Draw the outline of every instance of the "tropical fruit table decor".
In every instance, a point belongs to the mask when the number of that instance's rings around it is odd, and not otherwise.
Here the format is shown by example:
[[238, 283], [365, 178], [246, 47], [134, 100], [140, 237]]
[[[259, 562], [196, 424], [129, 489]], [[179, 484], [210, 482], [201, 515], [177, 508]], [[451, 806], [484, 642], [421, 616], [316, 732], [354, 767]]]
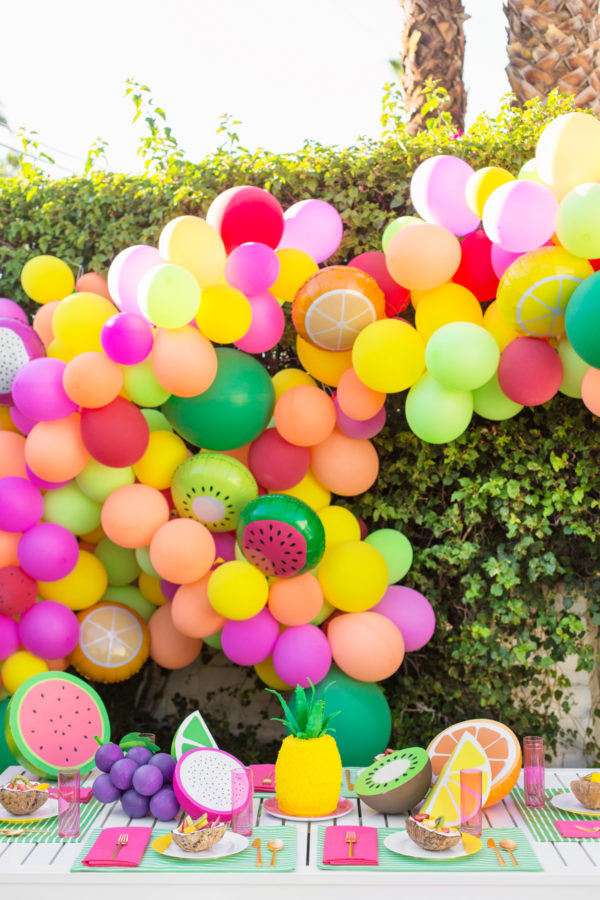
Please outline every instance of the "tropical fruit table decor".
[[187, 751], [201, 747], [210, 747], [217, 748], [217, 744], [212, 735], [204, 719], [199, 711], [195, 710], [184, 719], [178, 727], [173, 739], [171, 749], [171, 753], [178, 761]]
[[14, 815], [22, 815], [31, 814], [40, 808], [48, 799], [48, 784], [32, 782], [24, 775], [15, 775], [10, 782], [0, 788], [0, 805]]
[[[236, 769], [246, 770], [244, 765], [234, 756], [219, 749], [208, 747], [200, 747], [186, 751], [176, 763], [173, 779], [173, 785], [176, 797], [185, 812], [197, 818], [206, 813], [212, 819], [219, 817], [225, 822], [230, 820], [234, 811], [232, 805], [231, 772]], [[247, 804], [247, 794], [240, 798], [240, 808]]]
[[446, 824], [443, 815], [437, 818], [423, 814], [415, 814], [406, 818], [406, 831], [410, 838], [418, 845], [427, 850], [438, 851], [448, 850], [457, 845], [461, 838], [461, 833], [458, 828]]
[[465, 769], [482, 769], [482, 804], [485, 805], [490, 791], [491, 781], [491, 770], [490, 763], [482, 747], [469, 731], [465, 731], [448, 760], [445, 764], [433, 786], [426, 796], [418, 812], [434, 818], [443, 817], [447, 826], [455, 826], [461, 823], [460, 800], [460, 770]]
[[431, 762], [426, 750], [418, 747], [411, 747], [382, 755], [360, 773], [355, 781], [355, 793], [372, 808], [383, 813], [397, 814], [408, 811], [423, 798], [431, 786], [432, 776]]
[[579, 802], [585, 807], [589, 809], [596, 810], [600, 809], [600, 774], [596, 773], [592, 773], [570, 783], [571, 790]]
[[342, 771], [341, 758], [334, 738], [328, 732], [331, 720], [339, 713], [335, 712], [325, 716], [325, 698], [315, 700], [315, 687], [311, 684], [312, 693], [309, 699], [301, 685], [296, 686], [294, 697], [294, 714], [279, 692], [270, 688], [266, 689], [277, 696], [282, 705], [284, 717], [274, 719], [283, 723], [290, 733], [283, 741], [277, 757], [275, 769], [276, 799], [281, 811], [289, 815], [308, 818], [328, 815], [336, 809], [340, 795]]
[[172, 786], [172, 781], [175, 768], [175, 760], [170, 754], [162, 752], [149, 736], [133, 731], [124, 736], [119, 743], [107, 742], [100, 745], [95, 753], [95, 763], [101, 774], [96, 777], [92, 787], [94, 797], [102, 803], [108, 804], [120, 800], [124, 813], [132, 818], [142, 818], [149, 814], [161, 821], [173, 820], [179, 811], [179, 804]]

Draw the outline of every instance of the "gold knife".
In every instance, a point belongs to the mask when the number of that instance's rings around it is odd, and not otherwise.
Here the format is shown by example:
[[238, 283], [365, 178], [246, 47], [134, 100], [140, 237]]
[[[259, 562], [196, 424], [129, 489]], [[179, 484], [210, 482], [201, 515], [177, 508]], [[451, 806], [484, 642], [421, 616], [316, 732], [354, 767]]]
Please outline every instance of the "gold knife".
[[487, 847], [495, 850], [497, 856], [498, 862], [500, 866], [505, 867], [506, 863], [495, 842], [493, 838], [490, 837], [487, 842]]
[[257, 837], [252, 843], [252, 847], [253, 847], [257, 850], [256, 863], [256, 867], [262, 867], [261, 843], [261, 841]]

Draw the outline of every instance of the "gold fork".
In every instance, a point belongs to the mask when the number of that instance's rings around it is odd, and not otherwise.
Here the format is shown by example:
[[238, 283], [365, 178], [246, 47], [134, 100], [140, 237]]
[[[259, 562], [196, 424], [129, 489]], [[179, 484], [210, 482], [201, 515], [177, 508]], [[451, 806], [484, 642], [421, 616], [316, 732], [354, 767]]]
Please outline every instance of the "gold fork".
[[111, 858], [114, 859], [116, 858], [120, 850], [123, 846], [127, 845], [128, 841], [128, 837], [127, 833], [123, 833], [119, 835], [117, 840], [115, 850]]
[[352, 831], [347, 831], [345, 838], [346, 844], [347, 842], [349, 846], [348, 853], [348, 858], [353, 858], [353, 846], [356, 842], [356, 834]]

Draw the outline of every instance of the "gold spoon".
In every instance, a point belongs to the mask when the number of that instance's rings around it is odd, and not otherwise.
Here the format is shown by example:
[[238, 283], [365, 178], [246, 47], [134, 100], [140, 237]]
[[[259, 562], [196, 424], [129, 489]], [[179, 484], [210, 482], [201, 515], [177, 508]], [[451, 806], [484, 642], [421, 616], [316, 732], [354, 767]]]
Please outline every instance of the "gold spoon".
[[25, 834], [36, 833], [45, 833], [45, 829], [14, 829], [12, 830], [0, 830], [0, 835], [10, 837], [17, 837]]
[[267, 842], [267, 846], [272, 852], [272, 856], [270, 865], [271, 867], [275, 866], [275, 862], [276, 854], [278, 851], [283, 849], [284, 845], [284, 841], [280, 839], [273, 839]]
[[498, 842], [500, 847], [508, 852], [512, 862], [515, 867], [519, 865], [514, 856], [512, 851], [518, 848], [516, 844], [512, 839], [503, 839]]

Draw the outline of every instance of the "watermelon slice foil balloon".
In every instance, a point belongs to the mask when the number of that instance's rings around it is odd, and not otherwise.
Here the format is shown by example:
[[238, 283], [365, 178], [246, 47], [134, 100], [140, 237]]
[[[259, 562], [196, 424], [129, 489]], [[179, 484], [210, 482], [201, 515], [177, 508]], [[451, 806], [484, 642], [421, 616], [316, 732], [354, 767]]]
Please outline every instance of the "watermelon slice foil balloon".
[[[230, 821], [232, 814], [231, 772], [235, 769], [245, 770], [243, 764], [235, 757], [219, 749], [205, 747], [187, 751], [177, 762], [173, 778], [173, 786], [176, 797], [184, 811], [195, 818], [207, 813], [210, 819], [220, 816], [222, 821]], [[245, 804], [247, 797], [239, 797], [239, 808]]]
[[94, 768], [94, 758], [98, 745], [95, 735], [102, 743], [110, 741], [110, 723], [106, 709], [98, 693], [89, 685], [77, 677], [67, 673], [50, 671], [31, 677], [20, 686], [11, 698], [6, 712], [5, 727], [7, 743], [14, 756], [22, 766], [35, 775], [56, 778], [60, 769], [77, 767], [83, 775]]

